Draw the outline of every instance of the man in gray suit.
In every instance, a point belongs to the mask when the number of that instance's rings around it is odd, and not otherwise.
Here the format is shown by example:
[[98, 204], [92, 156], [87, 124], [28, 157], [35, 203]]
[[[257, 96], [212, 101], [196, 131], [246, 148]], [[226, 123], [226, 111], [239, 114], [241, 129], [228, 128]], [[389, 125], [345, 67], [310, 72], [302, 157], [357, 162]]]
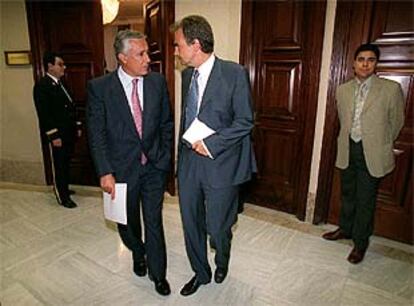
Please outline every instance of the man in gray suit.
[[381, 178], [391, 172], [395, 166], [393, 150], [393, 143], [397, 138], [404, 123], [404, 100], [402, 90], [398, 83], [377, 77], [375, 71], [380, 54], [378, 47], [372, 44], [363, 44], [355, 52], [353, 69], [355, 74], [355, 78], [338, 87], [336, 94], [337, 106], [340, 123], [340, 130], [337, 142], [337, 153], [336, 166], [341, 169], [341, 197], [342, 203], [338, 230], [323, 234], [323, 238], [329, 240], [348, 239], [352, 238], [355, 246], [347, 258], [349, 262], [356, 264], [362, 261], [369, 243], [369, 238], [373, 232], [377, 188]]
[[[102, 189], [115, 197], [115, 183], [127, 183], [127, 225], [118, 224], [118, 230], [124, 244], [132, 251], [135, 275], [145, 276], [148, 268], [149, 277], [154, 282], [156, 291], [162, 295], [170, 295], [170, 288], [166, 278], [166, 250], [162, 219], [162, 206], [167, 173], [170, 168], [173, 123], [169, 103], [169, 98], [164, 77], [157, 73], [149, 71], [149, 51], [145, 36], [137, 32], [127, 30], [118, 32], [114, 44], [115, 52], [120, 66], [116, 71], [93, 80], [88, 85], [88, 107], [87, 111], [88, 131], [91, 152]], [[141, 204], [145, 231], [145, 244], [142, 238], [140, 216]]]
[[231, 229], [237, 218], [239, 185], [249, 180], [256, 167], [251, 140], [251, 131], [253, 127], [253, 115], [250, 88], [247, 72], [241, 65], [217, 58], [214, 54], [214, 39], [210, 24], [202, 16], [189, 16], [171, 26], [175, 36], [175, 52], [182, 64], [189, 67], [182, 72], [182, 112], [178, 150], [178, 185], [180, 204], [187, 253], [195, 276], [181, 289], [181, 294], [185, 296], [195, 293], [200, 286], [211, 281], [211, 271], [207, 256], [207, 233], [216, 249], [215, 259], [216, 269], [214, 275], [215, 282], [220, 283], [224, 281], [228, 271], [232, 233]]

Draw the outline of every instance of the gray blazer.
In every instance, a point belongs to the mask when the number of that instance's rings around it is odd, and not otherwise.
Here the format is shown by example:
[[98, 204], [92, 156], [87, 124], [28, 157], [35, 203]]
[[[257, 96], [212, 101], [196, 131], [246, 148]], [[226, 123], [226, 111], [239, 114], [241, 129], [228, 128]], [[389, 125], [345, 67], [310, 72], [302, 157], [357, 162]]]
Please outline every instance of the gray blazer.
[[[207, 179], [212, 187], [217, 188], [238, 185], [251, 179], [251, 175], [257, 170], [251, 139], [251, 132], [254, 125], [251, 94], [247, 72], [241, 65], [231, 62], [222, 60], [216, 57], [199, 109], [198, 119], [217, 132], [206, 138], [204, 142], [214, 159], [198, 156], [199, 164], [206, 169]], [[181, 140], [184, 130], [184, 115], [181, 119], [178, 148], [178, 175], [186, 170], [186, 161], [189, 157], [190, 151]], [[188, 68], [182, 72], [182, 113], [185, 114], [187, 93], [189, 89], [193, 68]]]
[[[393, 170], [395, 166], [393, 150], [393, 144], [404, 124], [404, 99], [402, 90], [399, 84], [396, 82], [378, 77], [374, 75], [372, 81], [370, 89], [361, 114], [362, 141], [366, 163], [370, 174], [375, 177], [380, 177], [384, 176]], [[343, 84], [337, 88], [336, 95], [338, 113], [340, 124], [340, 129], [337, 141], [337, 153], [336, 166], [341, 169], [347, 168], [349, 161], [349, 138], [352, 125], [353, 113], [354, 95], [357, 82], [353, 79]]]

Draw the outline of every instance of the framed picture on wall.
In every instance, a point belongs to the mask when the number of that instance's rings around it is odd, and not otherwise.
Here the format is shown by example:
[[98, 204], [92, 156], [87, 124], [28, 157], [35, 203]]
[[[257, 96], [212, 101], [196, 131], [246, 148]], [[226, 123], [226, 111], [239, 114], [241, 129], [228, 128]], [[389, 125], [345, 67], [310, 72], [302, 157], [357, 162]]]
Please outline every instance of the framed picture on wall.
[[7, 65], [11, 66], [30, 65], [31, 63], [31, 52], [29, 51], [5, 51], [5, 61]]

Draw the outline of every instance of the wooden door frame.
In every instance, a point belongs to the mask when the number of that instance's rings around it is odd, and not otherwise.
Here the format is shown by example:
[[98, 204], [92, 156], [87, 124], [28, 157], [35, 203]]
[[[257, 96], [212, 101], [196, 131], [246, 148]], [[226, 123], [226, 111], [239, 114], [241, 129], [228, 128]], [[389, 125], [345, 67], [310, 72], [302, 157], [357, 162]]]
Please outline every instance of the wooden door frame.
[[[307, 73], [305, 70], [306, 78], [305, 84], [313, 84], [313, 88], [308, 91], [308, 95], [305, 97], [306, 101], [305, 105], [311, 113], [304, 121], [303, 134], [303, 143], [304, 151], [311, 152], [308, 160], [305, 158], [300, 161], [300, 174], [298, 178], [298, 186], [299, 191], [297, 197], [297, 209], [295, 214], [298, 219], [304, 221], [306, 216], [306, 208], [310, 175], [315, 128], [319, 85], [319, 72], [321, 67], [322, 57], [322, 51], [320, 57], [312, 56], [311, 52], [306, 52], [304, 58], [309, 64], [308, 66], [310, 71], [317, 71], [314, 73]], [[256, 81], [255, 69], [258, 58], [257, 47], [252, 43], [253, 39], [253, 25], [254, 1], [242, 1], [241, 27], [240, 42], [240, 52], [239, 59], [240, 63], [248, 69], [251, 84], [253, 88]], [[323, 39], [319, 40], [320, 31], [314, 31], [312, 37], [308, 37], [310, 44], [316, 44], [311, 46], [307, 45], [310, 50], [319, 48], [323, 48]], [[322, 1], [324, 6], [321, 10], [321, 14], [326, 18], [326, 1]], [[325, 24], [323, 22], [321, 32], [324, 33], [324, 28]], [[318, 45], [320, 42], [321, 46]]]
[[173, 35], [170, 30], [170, 26], [175, 22], [175, 0], [163, 1], [164, 8], [162, 14], [162, 18], [165, 22], [163, 23], [165, 27], [163, 30], [164, 45], [166, 57], [165, 60], [165, 74], [170, 100], [170, 107], [174, 124], [173, 127], [173, 137], [172, 142], [173, 142], [171, 154], [171, 169], [168, 180], [167, 185], [167, 189], [171, 196], [176, 196], [175, 169], [175, 153], [176, 149], [175, 132], [175, 66], [174, 43], [174, 39]]
[[[337, 87], [345, 81], [353, 76], [352, 66], [354, 50], [361, 44], [368, 41], [369, 35], [369, 27], [370, 17], [373, 5], [373, 1], [362, 1], [338, 0], [336, 8], [332, 56], [331, 55], [330, 75], [327, 98], [324, 129], [323, 133], [322, 148], [319, 168], [318, 183], [313, 220], [314, 225], [323, 222], [327, 222], [329, 209], [329, 204], [331, 195], [336, 155], [336, 139], [339, 129], [339, 125], [336, 106], [335, 92]], [[361, 14], [365, 23], [356, 31], [353, 27], [349, 27], [349, 23], [356, 14]]]
[[[170, 25], [175, 22], [175, 0], [149, 0], [144, 2], [144, 21], [147, 20], [145, 15], [147, 11], [145, 7], [149, 7], [160, 4], [162, 23], [163, 26], [161, 30], [163, 39], [160, 48], [166, 55], [162, 68], [162, 72], [166, 79], [168, 91], [170, 99], [170, 107], [175, 127], [175, 71], [174, 40], [173, 35], [170, 31]], [[175, 128], [173, 129], [173, 142], [171, 154], [171, 165], [167, 183], [167, 190], [170, 195], [175, 196], [176, 194], [175, 171], [175, 152], [176, 148], [175, 137]]]
[[[35, 82], [37, 82], [43, 77], [42, 56], [46, 49], [46, 47], [44, 43], [45, 41], [43, 37], [43, 28], [40, 27], [40, 23], [35, 21], [41, 19], [41, 13], [38, 5], [32, 1], [26, 0], [25, 2], [28, 25], [29, 31], [29, 36], [31, 48], [31, 52], [33, 71], [33, 77]], [[53, 174], [51, 164], [51, 158], [49, 149], [49, 145], [45, 138], [46, 137], [41, 137], [42, 154], [43, 160], [44, 172], [47, 185], [53, 185]]]

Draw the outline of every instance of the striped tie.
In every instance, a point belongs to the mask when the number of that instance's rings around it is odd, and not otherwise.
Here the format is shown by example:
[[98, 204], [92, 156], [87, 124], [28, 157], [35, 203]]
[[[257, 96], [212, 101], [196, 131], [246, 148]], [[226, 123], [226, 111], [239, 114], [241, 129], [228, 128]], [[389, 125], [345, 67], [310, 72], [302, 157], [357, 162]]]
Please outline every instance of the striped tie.
[[[137, 132], [142, 141], [142, 111], [139, 98], [138, 91], [138, 83], [139, 79], [135, 78], [137, 79], [133, 79], [133, 85], [131, 99], [133, 111], [133, 116]], [[147, 163], [147, 159], [144, 153], [142, 153], [141, 158], [141, 164], [145, 165]]]
[[364, 83], [359, 86], [357, 94], [355, 99], [354, 112], [353, 121], [351, 131], [351, 139], [352, 139], [356, 142], [357, 142], [361, 141], [362, 137], [361, 126], [361, 115], [366, 95], [367, 84], [365, 83]]
[[199, 95], [198, 81], [199, 74], [198, 70], [194, 70], [194, 72], [187, 98], [187, 103], [185, 115], [185, 129], [189, 129], [188, 128], [197, 116], [197, 112]]

